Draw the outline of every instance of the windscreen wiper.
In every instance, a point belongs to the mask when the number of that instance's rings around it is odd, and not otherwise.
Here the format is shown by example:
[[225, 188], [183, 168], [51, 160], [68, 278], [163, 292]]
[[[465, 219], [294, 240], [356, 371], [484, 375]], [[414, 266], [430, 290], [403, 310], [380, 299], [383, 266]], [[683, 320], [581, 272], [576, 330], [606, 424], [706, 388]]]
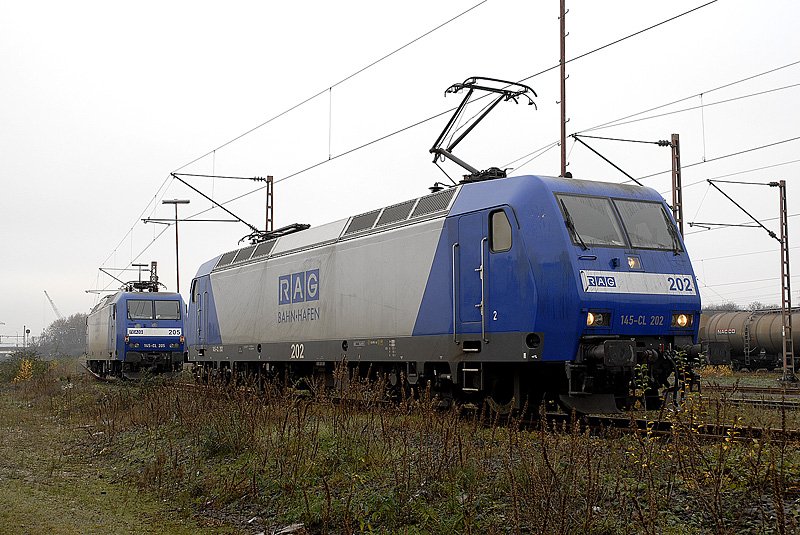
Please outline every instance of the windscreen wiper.
[[563, 199], [558, 199], [561, 205], [565, 216], [565, 223], [568, 229], [575, 237], [579, 241], [581, 246], [584, 251], [589, 249], [576, 229], [576, 228], [569, 212], [565, 205]]
[[673, 254], [677, 256], [681, 251], [680, 245], [680, 241], [678, 237], [677, 232], [668, 217], [665, 211], [662, 208], [662, 215], [667, 226], [667, 228], [672, 240], [673, 250]]

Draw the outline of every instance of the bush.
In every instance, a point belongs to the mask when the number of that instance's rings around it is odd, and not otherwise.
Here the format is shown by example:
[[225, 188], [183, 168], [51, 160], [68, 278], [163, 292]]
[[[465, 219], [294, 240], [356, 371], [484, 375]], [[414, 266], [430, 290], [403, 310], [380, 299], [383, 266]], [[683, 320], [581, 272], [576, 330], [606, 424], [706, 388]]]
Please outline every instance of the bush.
[[50, 367], [48, 363], [41, 360], [39, 356], [35, 351], [29, 350], [26, 350], [13, 353], [10, 360], [0, 363], [0, 383], [8, 383], [19, 384], [32, 381], [45, 375]]

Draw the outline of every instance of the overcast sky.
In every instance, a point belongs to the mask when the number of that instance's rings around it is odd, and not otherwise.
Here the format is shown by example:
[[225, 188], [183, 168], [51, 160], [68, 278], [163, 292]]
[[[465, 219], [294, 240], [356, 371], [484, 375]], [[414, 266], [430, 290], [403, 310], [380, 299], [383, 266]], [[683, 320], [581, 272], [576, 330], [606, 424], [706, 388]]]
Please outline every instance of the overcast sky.
[[[441, 116], [350, 154], [342, 153], [446, 111], [461, 99], [443, 92], [449, 85], [474, 75], [521, 81], [558, 63], [558, 1], [497, 0], [289, 2], [73, 2], [4, 0], [0, 5], [0, 318], [0, 334], [18, 334], [26, 324], [36, 336], [56, 318], [43, 293], [46, 289], [63, 315], [89, 311], [98, 298], [84, 290], [117, 288], [117, 283], [97, 270], [156, 260], [167, 289], [175, 290], [174, 227], [141, 223], [141, 217], [170, 218], [174, 213], [161, 199], [188, 198], [192, 204], [180, 208], [181, 217], [199, 214], [212, 204], [168, 176], [171, 172], [276, 177], [275, 204], [275, 227], [297, 222], [316, 225], [425, 194], [433, 181], [447, 181], [427, 152], [449, 117]], [[710, 177], [758, 183], [787, 179], [789, 214], [800, 214], [800, 139], [749, 151], [800, 136], [799, 88], [800, 63], [720, 89], [715, 88], [800, 61], [800, 2], [723, 0], [568, 64], [568, 133], [582, 131], [686, 97], [690, 98], [635, 119], [693, 108], [586, 134], [649, 141], [681, 136], [686, 221], [742, 224], [749, 218], [704, 182]], [[779, 244], [760, 229], [737, 228], [706, 231], [686, 226], [685, 237], [705, 303], [779, 303]], [[526, 81], [538, 94], [538, 108], [504, 103], [459, 146], [457, 154], [477, 167], [517, 167], [511, 174], [559, 175], [558, 147], [532, 160], [522, 157], [557, 141], [559, 129], [559, 72], [555, 68]], [[567, 58], [576, 57], [703, 4], [703, 0], [662, 2], [569, 0]], [[249, 230], [242, 224], [189, 222], [180, 224], [182, 294], [201, 263], [234, 247]], [[670, 150], [652, 145], [585, 140], [629, 173], [638, 178], [670, 169]], [[777, 233], [778, 192], [765, 186], [721, 185], [730, 195]], [[569, 170], [578, 178], [623, 182], [626, 178], [586, 149], [569, 140]], [[191, 184], [222, 202], [258, 188], [260, 183], [197, 178]], [[243, 219], [263, 228], [265, 195], [261, 190], [227, 206]], [[352, 74], [474, 6], [472, 10], [350, 79]], [[229, 145], [220, 146], [321, 91], [321, 95]], [[671, 200], [669, 172], [643, 180]], [[790, 246], [800, 247], [799, 218], [790, 218]], [[195, 219], [229, 219], [216, 208]], [[797, 249], [792, 249], [793, 270], [800, 277]], [[800, 278], [794, 279], [793, 299], [800, 301]], [[332, 158], [308, 172], [294, 173]]]

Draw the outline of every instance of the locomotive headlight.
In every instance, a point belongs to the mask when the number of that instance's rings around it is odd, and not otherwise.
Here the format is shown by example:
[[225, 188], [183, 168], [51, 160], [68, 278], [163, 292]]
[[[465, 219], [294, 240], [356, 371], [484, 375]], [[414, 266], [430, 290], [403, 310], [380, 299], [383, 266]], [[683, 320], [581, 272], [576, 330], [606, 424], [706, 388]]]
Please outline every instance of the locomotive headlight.
[[587, 315], [586, 325], [589, 327], [596, 327], [607, 326], [609, 317], [608, 315], [602, 312], [598, 311], [589, 311]]
[[672, 321], [671, 323], [672, 327], [677, 327], [682, 328], [691, 326], [693, 322], [693, 315], [684, 313], [672, 314]]

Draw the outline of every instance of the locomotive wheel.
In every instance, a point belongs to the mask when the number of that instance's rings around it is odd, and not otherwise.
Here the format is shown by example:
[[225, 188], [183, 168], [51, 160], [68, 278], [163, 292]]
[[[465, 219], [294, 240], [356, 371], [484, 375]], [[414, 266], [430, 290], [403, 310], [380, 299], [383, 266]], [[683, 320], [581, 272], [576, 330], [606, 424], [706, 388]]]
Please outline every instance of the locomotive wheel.
[[491, 376], [489, 388], [487, 390], [487, 394], [483, 400], [493, 415], [505, 416], [510, 414], [513, 411], [515, 403], [514, 392], [514, 378], [509, 374], [495, 375]]
[[485, 399], [486, 406], [488, 407], [492, 415], [505, 416], [510, 415], [514, 407], [514, 398], [504, 403], [497, 402], [492, 396], [487, 396]]

